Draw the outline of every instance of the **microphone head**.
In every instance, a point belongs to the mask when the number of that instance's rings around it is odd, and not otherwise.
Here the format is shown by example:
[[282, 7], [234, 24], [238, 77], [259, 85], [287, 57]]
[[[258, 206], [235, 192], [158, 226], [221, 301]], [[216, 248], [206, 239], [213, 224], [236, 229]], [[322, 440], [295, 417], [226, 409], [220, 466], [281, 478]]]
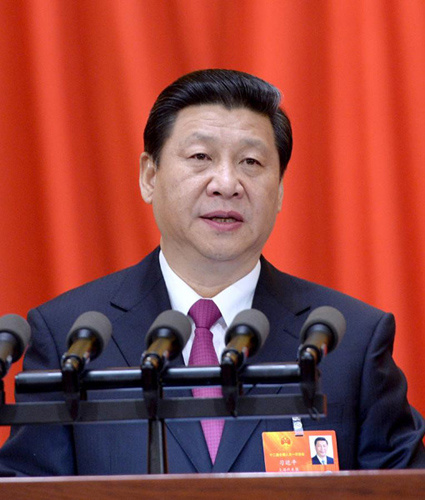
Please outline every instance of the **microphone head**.
[[340, 311], [330, 306], [322, 306], [315, 309], [310, 313], [301, 330], [300, 336], [302, 345], [305, 342], [308, 334], [308, 330], [314, 325], [321, 324], [327, 326], [331, 331], [333, 335], [332, 343], [328, 347], [329, 352], [337, 347], [337, 346], [344, 336], [346, 329], [346, 320]]
[[243, 327], [242, 331], [246, 334], [246, 329], [247, 329], [256, 336], [256, 348], [250, 352], [250, 356], [254, 355], [263, 345], [270, 331], [270, 324], [265, 314], [258, 310], [254, 309], [247, 309], [237, 314], [228, 329], [225, 336], [225, 344], [227, 345], [233, 338], [239, 334], [238, 330], [241, 326]]
[[159, 315], [155, 320], [148, 331], [146, 337], [146, 345], [147, 349], [158, 337], [163, 337], [171, 332], [173, 333], [179, 346], [179, 352], [181, 352], [186, 344], [191, 334], [192, 327], [190, 321], [187, 316], [180, 312], [175, 310], [166, 310]]
[[12, 357], [12, 362], [17, 361], [22, 355], [25, 349], [29, 342], [31, 335], [31, 329], [29, 323], [25, 319], [20, 316], [16, 314], [6, 314], [0, 318], [0, 332], [4, 332], [9, 333], [14, 336], [17, 342], [17, 346], [14, 350]]
[[95, 311], [89, 311], [80, 315], [74, 323], [67, 336], [66, 343], [68, 350], [77, 337], [80, 330], [89, 330], [96, 338], [98, 343], [97, 354], [91, 358], [97, 357], [106, 347], [112, 335], [112, 325], [109, 319], [102, 313]]

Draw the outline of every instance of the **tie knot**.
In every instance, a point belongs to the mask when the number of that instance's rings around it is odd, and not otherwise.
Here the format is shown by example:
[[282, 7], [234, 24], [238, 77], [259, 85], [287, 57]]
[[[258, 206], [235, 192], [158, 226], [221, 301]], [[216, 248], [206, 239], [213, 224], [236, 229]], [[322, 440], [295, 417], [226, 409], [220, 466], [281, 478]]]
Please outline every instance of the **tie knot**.
[[221, 317], [221, 313], [219, 309], [213, 300], [205, 299], [200, 299], [191, 307], [188, 314], [194, 320], [196, 328], [203, 328], [210, 329], [213, 324]]

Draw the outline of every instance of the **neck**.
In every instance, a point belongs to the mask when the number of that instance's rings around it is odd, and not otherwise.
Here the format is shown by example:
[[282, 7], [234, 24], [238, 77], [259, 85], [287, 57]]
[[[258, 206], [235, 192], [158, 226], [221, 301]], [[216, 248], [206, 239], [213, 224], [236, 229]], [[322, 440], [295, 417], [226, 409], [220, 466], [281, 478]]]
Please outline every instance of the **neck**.
[[258, 261], [259, 255], [247, 262], [221, 261], [206, 259], [202, 262], [192, 262], [188, 266], [188, 259], [173, 258], [173, 256], [169, 255], [164, 248], [161, 248], [169, 265], [177, 275], [195, 291], [199, 295], [204, 298], [212, 298], [222, 291], [248, 274], [253, 270]]

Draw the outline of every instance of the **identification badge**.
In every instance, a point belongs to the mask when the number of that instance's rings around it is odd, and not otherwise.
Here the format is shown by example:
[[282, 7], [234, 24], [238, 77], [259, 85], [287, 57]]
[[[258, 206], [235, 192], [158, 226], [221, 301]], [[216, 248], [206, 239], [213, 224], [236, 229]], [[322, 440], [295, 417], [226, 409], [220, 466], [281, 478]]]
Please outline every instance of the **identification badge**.
[[304, 431], [302, 436], [297, 436], [295, 432], [263, 432], [262, 437], [266, 472], [294, 472], [315, 471], [319, 472], [328, 471], [339, 471], [339, 464], [335, 431], [326, 431]]

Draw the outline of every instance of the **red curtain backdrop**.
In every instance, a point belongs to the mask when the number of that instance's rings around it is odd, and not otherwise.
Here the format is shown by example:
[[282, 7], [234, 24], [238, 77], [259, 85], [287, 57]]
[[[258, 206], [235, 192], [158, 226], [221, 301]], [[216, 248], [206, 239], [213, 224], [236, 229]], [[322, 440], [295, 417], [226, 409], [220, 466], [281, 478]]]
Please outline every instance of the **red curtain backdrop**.
[[[0, 315], [12, 312], [25, 315], [28, 309], [82, 283], [137, 262], [158, 244], [159, 238], [150, 207], [143, 204], [138, 189], [138, 157], [143, 148], [142, 133], [150, 106], [162, 88], [185, 72], [208, 67], [232, 68], [253, 73], [277, 85], [284, 93], [284, 104], [293, 122], [295, 149], [285, 180], [285, 204], [265, 253], [280, 269], [335, 288], [396, 314], [398, 329], [394, 356], [408, 378], [410, 401], [425, 414], [425, 387], [422, 376], [425, 347], [425, 182], [425, 1], [419, 0], [4, 0], [0, 1], [0, 144], [1, 158], [0, 207]], [[7, 398], [11, 402], [16, 366], [7, 377]]]

